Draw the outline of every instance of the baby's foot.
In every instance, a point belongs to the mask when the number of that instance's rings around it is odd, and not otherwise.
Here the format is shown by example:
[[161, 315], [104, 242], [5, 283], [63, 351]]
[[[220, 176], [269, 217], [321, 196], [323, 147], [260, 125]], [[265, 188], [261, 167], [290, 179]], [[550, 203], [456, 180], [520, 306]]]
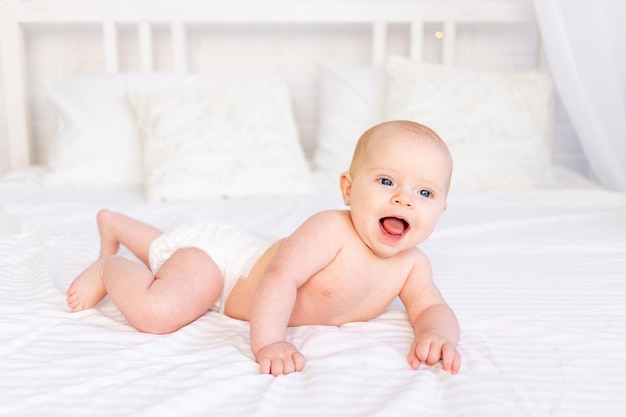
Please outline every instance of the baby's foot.
[[116, 254], [119, 249], [120, 243], [115, 237], [112, 231], [112, 219], [116, 214], [115, 212], [105, 209], [98, 211], [96, 218], [98, 228], [100, 237], [101, 248], [100, 249], [100, 257]]
[[78, 276], [74, 280], [69, 287], [66, 293], [66, 300], [71, 312], [77, 312], [85, 309], [92, 308], [102, 300], [106, 296], [106, 291], [102, 279], [102, 266], [107, 258], [101, 258], [91, 265]]

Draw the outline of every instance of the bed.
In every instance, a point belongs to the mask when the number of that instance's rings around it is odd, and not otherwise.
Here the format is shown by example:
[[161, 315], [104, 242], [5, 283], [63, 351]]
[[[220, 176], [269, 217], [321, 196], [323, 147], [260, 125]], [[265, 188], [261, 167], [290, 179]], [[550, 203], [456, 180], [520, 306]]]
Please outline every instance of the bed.
[[[521, 25], [521, 32], [537, 35], [532, 8], [527, 2], [479, 1], [235, 1], [209, 8], [210, 2], [178, 1], [2, 1], [2, 57], [11, 171], [0, 179], [0, 416], [132, 415], [353, 416], [626, 416], [626, 193], [608, 190], [551, 162], [550, 135], [554, 90], [540, 59], [525, 69], [468, 68], [458, 63], [463, 44], [454, 37], [476, 26]], [[432, 262], [436, 283], [459, 318], [462, 334], [458, 348], [463, 358], [461, 373], [450, 376], [439, 365], [412, 370], [405, 360], [413, 335], [401, 302], [395, 301], [380, 317], [364, 323], [288, 328], [288, 336], [308, 358], [305, 371], [284, 376], [260, 375], [249, 346], [248, 324], [211, 311], [179, 331], [165, 335], [144, 334], [130, 327], [108, 298], [93, 309], [70, 314], [63, 294], [74, 277], [95, 259], [100, 248], [94, 214], [103, 206], [124, 212], [166, 229], [212, 217], [236, 222], [264, 235], [284, 236], [317, 210], [343, 207], [336, 178], [346, 167], [358, 134], [375, 122], [398, 118], [416, 119], [436, 129], [448, 143], [456, 163], [446, 211], [432, 237], [421, 246]], [[363, 33], [369, 41], [344, 62], [328, 61], [333, 46], [310, 45], [306, 57], [300, 48], [285, 43], [274, 67], [251, 64], [228, 55], [232, 37], [267, 52], [256, 40], [262, 31], [273, 42], [300, 37], [300, 31], [323, 34], [325, 24], [333, 35]], [[103, 55], [83, 71], [71, 62], [44, 81], [36, 75], [38, 41], [64, 27], [77, 27], [79, 35], [89, 38], [96, 27]], [[207, 35], [220, 54], [211, 62], [218, 71], [200, 71], [194, 52], [198, 35]], [[424, 35], [433, 31], [446, 36], [435, 41]], [[62, 50], [54, 41], [50, 57]], [[155, 51], [164, 46], [167, 58]]]

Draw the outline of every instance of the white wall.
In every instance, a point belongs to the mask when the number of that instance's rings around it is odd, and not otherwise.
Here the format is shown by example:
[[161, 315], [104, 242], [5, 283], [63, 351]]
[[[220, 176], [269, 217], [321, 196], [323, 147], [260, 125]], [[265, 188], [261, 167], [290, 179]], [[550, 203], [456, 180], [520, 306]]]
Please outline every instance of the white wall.
[[1, 175], [7, 172], [9, 168], [8, 145], [8, 138], [6, 114], [6, 105], [4, 97], [4, 82], [2, 74], [2, 56], [0, 52], [0, 175]]
[[[320, 58], [335, 62], [365, 64], [370, 61], [370, 27], [366, 25], [321, 25], [291, 26], [248, 25], [244, 26], [223, 25], [211, 27], [193, 26], [188, 27], [189, 47], [192, 58], [189, 64], [190, 71], [220, 74], [277, 74], [285, 77], [291, 87], [295, 110], [306, 149], [309, 153], [314, 143], [317, 116], [316, 75], [316, 62]], [[30, 87], [34, 161], [40, 163], [46, 160], [47, 144], [54, 127], [42, 88], [45, 80], [102, 73], [104, 68], [100, 29], [96, 26], [79, 25], [70, 29], [46, 26], [33, 26], [26, 29], [25, 42], [27, 53], [26, 62]], [[457, 61], [459, 65], [523, 70], [534, 67], [537, 53], [537, 29], [533, 24], [511, 27], [462, 27], [458, 29]], [[556, 162], [586, 172], [586, 162], [567, 116], [559, 104], [556, 112], [554, 149]], [[123, 45], [120, 51], [120, 65], [122, 72], [137, 69], [137, 35], [134, 27], [123, 25], [119, 36]], [[172, 68], [167, 27], [156, 27], [154, 42], [159, 52], [154, 65], [160, 70], [168, 70]], [[408, 25], [392, 25], [387, 47], [393, 52], [407, 54]], [[0, 174], [8, 170], [7, 139], [5, 105], [3, 99], [0, 103]], [[427, 25], [425, 59], [434, 62], [439, 60], [441, 41], [433, 34], [442, 28], [438, 25]], [[0, 93], [4, 92], [0, 76]]]

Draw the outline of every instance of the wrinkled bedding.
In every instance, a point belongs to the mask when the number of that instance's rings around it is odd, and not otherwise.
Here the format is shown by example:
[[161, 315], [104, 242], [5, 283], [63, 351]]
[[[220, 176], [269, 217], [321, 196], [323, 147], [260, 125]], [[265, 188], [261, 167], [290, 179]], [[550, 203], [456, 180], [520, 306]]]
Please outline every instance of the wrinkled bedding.
[[626, 195], [599, 189], [559, 189], [501, 193], [451, 194], [448, 208], [432, 237], [422, 247], [431, 259], [437, 284], [459, 317], [462, 333], [459, 349], [464, 359], [460, 374], [452, 377], [437, 366], [412, 371], [405, 361], [413, 334], [400, 301], [394, 302], [383, 315], [371, 321], [340, 326], [306, 326], [288, 329], [288, 336], [308, 358], [304, 372], [278, 377], [259, 375], [249, 347], [248, 324], [211, 311], [176, 333], [165, 335], [142, 334], [129, 326], [107, 298], [97, 308], [73, 314], [66, 308], [64, 291], [75, 276], [97, 257], [99, 245], [94, 215], [101, 206], [121, 210], [165, 229], [211, 217], [238, 222], [255, 231], [274, 236], [285, 235], [316, 210], [342, 207], [338, 192], [331, 191], [311, 196], [216, 201], [196, 203], [147, 203], [136, 189], [43, 187], [27, 175], [11, 177], [0, 182], [0, 416], [150, 415], [341, 416], [399, 415], [408, 416], [624, 416], [626, 408]]

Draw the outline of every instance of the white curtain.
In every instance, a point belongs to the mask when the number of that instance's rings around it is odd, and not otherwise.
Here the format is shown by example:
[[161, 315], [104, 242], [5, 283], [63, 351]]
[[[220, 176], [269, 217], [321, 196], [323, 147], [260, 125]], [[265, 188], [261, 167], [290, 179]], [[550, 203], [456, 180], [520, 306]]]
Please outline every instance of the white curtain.
[[559, 94], [575, 128], [595, 178], [607, 188], [626, 191], [626, 0], [534, 0], [536, 14], [549, 65]]

